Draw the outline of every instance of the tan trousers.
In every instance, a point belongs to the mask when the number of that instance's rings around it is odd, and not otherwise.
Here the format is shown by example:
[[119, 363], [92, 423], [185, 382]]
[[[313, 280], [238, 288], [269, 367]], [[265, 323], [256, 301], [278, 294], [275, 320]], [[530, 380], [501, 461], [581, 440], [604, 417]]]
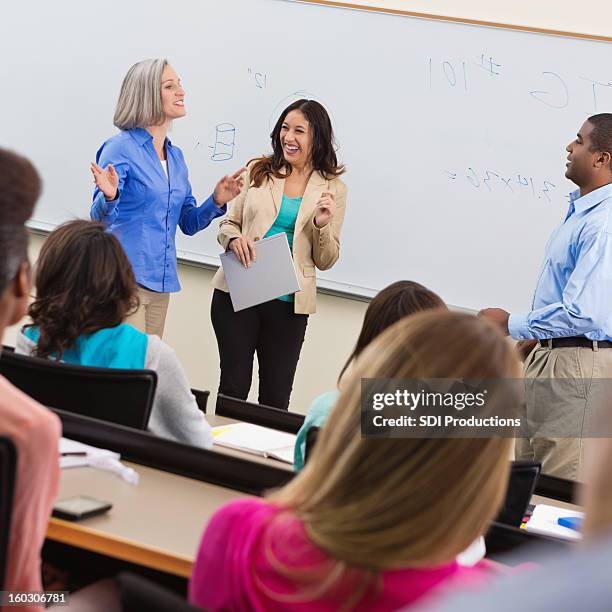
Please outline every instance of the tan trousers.
[[140, 304], [138, 310], [127, 318], [126, 322], [144, 333], [158, 335], [161, 339], [163, 336], [165, 322], [169, 301], [169, 293], [165, 293], [150, 291], [142, 287], [138, 287], [138, 293]]
[[[594, 407], [602, 399], [597, 397], [599, 386], [588, 384], [592, 378], [612, 378], [612, 348], [595, 349], [583, 347], [567, 347], [551, 349], [545, 344], [534, 349], [525, 362], [525, 378], [551, 379], [562, 378], [569, 380], [560, 384], [538, 384], [531, 393], [526, 381], [526, 395], [525, 416], [538, 422], [543, 417], [550, 419], [559, 433], [579, 431], [589, 420]], [[550, 437], [521, 438], [516, 440], [515, 458], [534, 460], [542, 463], [542, 473], [568, 479], [578, 479], [581, 471], [585, 439], [578, 437]]]

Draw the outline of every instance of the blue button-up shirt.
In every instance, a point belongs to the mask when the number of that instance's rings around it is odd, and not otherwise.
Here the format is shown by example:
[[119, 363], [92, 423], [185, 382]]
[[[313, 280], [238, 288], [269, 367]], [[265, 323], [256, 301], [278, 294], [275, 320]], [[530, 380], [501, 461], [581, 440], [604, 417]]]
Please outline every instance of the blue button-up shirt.
[[553, 233], [546, 246], [545, 257], [534, 295], [531, 312], [527, 314], [511, 314], [508, 324], [510, 335], [517, 339], [542, 339], [575, 336], [585, 336], [592, 340], [612, 340], [612, 184], [608, 184], [582, 197], [578, 191], [571, 194], [569, 210], [564, 221]]
[[192, 192], [182, 151], [166, 139], [168, 170], [167, 176], [152, 143], [152, 135], [144, 129], [137, 128], [120, 132], [105, 142], [97, 152], [96, 161], [102, 168], [112, 163], [119, 177], [118, 198], [109, 202], [97, 187], [94, 191], [91, 218], [103, 222], [122, 244], [132, 265], [137, 282], [148, 289], [159, 292], [172, 292], [180, 290], [177, 272], [175, 237], [177, 224], [186, 235], [192, 235], [208, 226], [212, 220], [226, 212], [227, 206], [217, 207], [211, 195], [199, 208]]

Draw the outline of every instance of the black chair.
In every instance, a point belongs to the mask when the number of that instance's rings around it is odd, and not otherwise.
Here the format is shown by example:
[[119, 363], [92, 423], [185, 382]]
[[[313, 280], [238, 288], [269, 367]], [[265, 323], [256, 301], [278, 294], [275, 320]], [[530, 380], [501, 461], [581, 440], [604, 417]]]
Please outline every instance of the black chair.
[[543, 550], [550, 550], [562, 554], [566, 554], [570, 550], [574, 543], [553, 537], [529, 532], [525, 530], [496, 522], [492, 522], [485, 536], [486, 555], [488, 559], [498, 560], [505, 564], [512, 560], [514, 565], [533, 561]]
[[500, 512], [495, 520], [499, 523], [519, 528], [526, 513], [537, 483], [541, 470], [541, 464], [533, 461], [513, 461], [511, 467], [506, 496]]
[[305, 444], [304, 463], [305, 465], [313, 451], [319, 432], [320, 427], [310, 427], [307, 432], [306, 437]]
[[210, 391], [206, 390], [200, 390], [192, 388], [191, 391], [195, 398], [198, 408], [202, 413], [206, 414], [206, 409], [208, 400], [210, 395]]
[[557, 477], [546, 474], [540, 474], [535, 490], [536, 495], [570, 503], [576, 503], [578, 482]]
[[218, 394], [217, 398], [215, 414], [220, 416], [254, 424], [290, 433], [297, 434], [304, 421], [304, 416], [296, 413], [292, 413], [285, 410], [250, 402], [220, 394]]
[[11, 439], [5, 436], [0, 436], [0, 591], [4, 591], [4, 585], [8, 563], [8, 556], [11, 527], [11, 522], [17, 463], [17, 454], [15, 446]]
[[115, 581], [119, 594], [122, 612], [141, 612], [145, 610], [149, 612], [201, 612], [200, 608], [191, 606], [187, 601], [172, 591], [144, 577], [128, 572], [123, 572], [116, 577]]
[[24, 356], [3, 350], [0, 360], [0, 373], [14, 385], [39, 402], [44, 405], [139, 429], [146, 429], [149, 419], [157, 382], [157, 374], [149, 370], [131, 370], [77, 366], [44, 359]]

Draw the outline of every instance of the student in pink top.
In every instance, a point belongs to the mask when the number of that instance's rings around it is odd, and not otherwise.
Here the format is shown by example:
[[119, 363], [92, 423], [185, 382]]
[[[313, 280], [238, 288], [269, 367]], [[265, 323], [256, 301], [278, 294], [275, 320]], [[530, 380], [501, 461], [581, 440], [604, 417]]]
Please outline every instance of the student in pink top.
[[[4, 377], [0, 376], [0, 434], [12, 438], [17, 450], [17, 473], [10, 534], [8, 566], [4, 587], [6, 591], [42, 591], [40, 551], [44, 541], [52, 505], [58, 490], [59, 478], [58, 440], [61, 432], [59, 418], [11, 385]], [[24, 224], [30, 216], [40, 192], [41, 182], [37, 172], [28, 160], [4, 149], [0, 149], [0, 341], [6, 327], [17, 323], [25, 313], [31, 286], [27, 252], [27, 234]], [[43, 605], [31, 605], [18, 608], [24, 611], [43, 611]]]
[[519, 376], [519, 359], [495, 326], [474, 316], [436, 309], [404, 318], [377, 337], [362, 353], [303, 471], [286, 486], [262, 499], [245, 499], [225, 505], [213, 516], [202, 539], [188, 590], [190, 601], [209, 610], [394, 610], [418, 601], [435, 588], [483, 582], [491, 571], [487, 561], [465, 569], [454, 559], [485, 531], [501, 505], [507, 483], [511, 439], [458, 438], [452, 439], [362, 439], [360, 424], [361, 378], [511, 378]]

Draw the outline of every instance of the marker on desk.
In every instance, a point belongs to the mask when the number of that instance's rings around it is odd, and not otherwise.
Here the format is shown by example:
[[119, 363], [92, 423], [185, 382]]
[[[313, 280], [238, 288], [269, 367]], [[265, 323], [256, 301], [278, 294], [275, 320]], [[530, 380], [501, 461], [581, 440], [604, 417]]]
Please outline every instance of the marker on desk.
[[78, 456], [82, 457], [87, 456], [87, 452], [83, 451], [76, 451], [74, 452], [61, 452], [60, 455], [61, 457]]
[[562, 517], [558, 518], [557, 523], [561, 526], [572, 529], [576, 531], [580, 531], [582, 525], [583, 519], [580, 517], [575, 517], [572, 516], [568, 517]]

